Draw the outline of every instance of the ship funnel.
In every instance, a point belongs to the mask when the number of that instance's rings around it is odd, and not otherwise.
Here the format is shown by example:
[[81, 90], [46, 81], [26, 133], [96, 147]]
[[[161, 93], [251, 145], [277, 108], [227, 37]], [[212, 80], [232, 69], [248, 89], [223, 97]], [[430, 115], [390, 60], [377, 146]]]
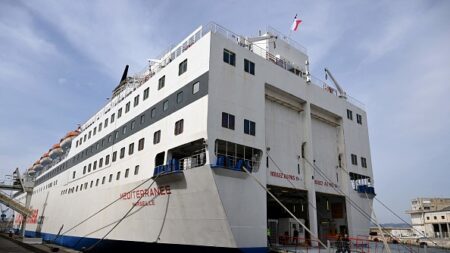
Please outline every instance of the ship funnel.
[[120, 82], [121, 83], [126, 80], [128, 71], [129, 65], [126, 65], [121, 79]]
[[113, 95], [112, 98], [113, 98], [119, 94], [125, 87], [127, 76], [129, 65], [126, 65], [121, 79], [119, 84], [117, 86], [113, 91]]

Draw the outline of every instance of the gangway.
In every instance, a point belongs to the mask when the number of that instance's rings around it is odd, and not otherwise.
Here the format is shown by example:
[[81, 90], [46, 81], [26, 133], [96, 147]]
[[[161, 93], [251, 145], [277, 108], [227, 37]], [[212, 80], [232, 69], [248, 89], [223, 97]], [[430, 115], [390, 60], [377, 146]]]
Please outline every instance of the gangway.
[[31, 215], [32, 211], [32, 210], [28, 208], [16, 201], [11, 198], [7, 195], [1, 192], [0, 193], [0, 203], [1, 203], [9, 207], [15, 211], [23, 215], [23, 216], [27, 216]]

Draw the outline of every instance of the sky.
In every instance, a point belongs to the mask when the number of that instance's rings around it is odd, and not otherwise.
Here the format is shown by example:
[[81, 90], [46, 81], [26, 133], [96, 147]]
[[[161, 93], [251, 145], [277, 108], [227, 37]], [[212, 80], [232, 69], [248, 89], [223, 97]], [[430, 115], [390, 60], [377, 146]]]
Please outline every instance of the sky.
[[[255, 35], [269, 25], [287, 35], [295, 13], [303, 21], [298, 31], [291, 34], [291, 38], [307, 48], [313, 75], [324, 78], [323, 68], [327, 66], [349, 95], [364, 103], [367, 114], [375, 188], [379, 199], [409, 223], [410, 219], [405, 213], [414, 197], [450, 197], [450, 1], [390, 1], [353, 0], [331, 1], [320, 0], [314, 1], [197, 1], [109, 1], [24, 1], [0, 0], [0, 178], [11, 173], [15, 167], [25, 170], [64, 135], [84, 122], [105, 104], [113, 89], [118, 83], [125, 65], [129, 64], [131, 73], [143, 70], [149, 58], [154, 58], [187, 36], [197, 27], [213, 21], [238, 34]], [[380, 222], [402, 222], [375, 202], [375, 211]]]

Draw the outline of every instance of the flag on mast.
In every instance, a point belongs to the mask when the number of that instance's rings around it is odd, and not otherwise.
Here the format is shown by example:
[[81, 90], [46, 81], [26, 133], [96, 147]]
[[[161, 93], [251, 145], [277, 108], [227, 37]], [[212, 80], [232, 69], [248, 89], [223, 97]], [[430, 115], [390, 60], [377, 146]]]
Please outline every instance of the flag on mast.
[[294, 20], [292, 24], [291, 29], [293, 31], [297, 31], [299, 26], [302, 21], [303, 20], [297, 19], [297, 13], [294, 18]]

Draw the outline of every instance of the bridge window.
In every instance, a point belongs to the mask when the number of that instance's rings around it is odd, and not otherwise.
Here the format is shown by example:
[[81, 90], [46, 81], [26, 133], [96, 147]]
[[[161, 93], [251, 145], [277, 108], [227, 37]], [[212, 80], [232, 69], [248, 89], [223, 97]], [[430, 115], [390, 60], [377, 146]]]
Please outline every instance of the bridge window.
[[232, 52], [226, 49], [224, 49], [223, 54], [223, 61], [233, 66], [235, 66], [235, 60], [236, 56], [235, 53]]
[[161, 77], [158, 81], [158, 90], [162, 89], [165, 85], [165, 75]]
[[260, 160], [262, 155], [262, 151], [258, 149], [251, 147], [242, 145], [235, 143], [222, 140], [216, 140], [215, 147], [215, 154], [217, 158], [216, 164], [215, 166], [219, 167], [223, 167], [236, 170], [241, 170], [244, 165], [249, 171], [250, 171], [259, 167]]
[[250, 74], [255, 75], [255, 63], [252, 62], [246, 59], [244, 59], [244, 71]]
[[235, 129], [235, 117], [234, 115], [223, 112], [222, 113], [222, 127], [227, 128], [233, 130]]
[[179, 66], [179, 76], [186, 72], [187, 70], [187, 59], [186, 59], [180, 63]]

